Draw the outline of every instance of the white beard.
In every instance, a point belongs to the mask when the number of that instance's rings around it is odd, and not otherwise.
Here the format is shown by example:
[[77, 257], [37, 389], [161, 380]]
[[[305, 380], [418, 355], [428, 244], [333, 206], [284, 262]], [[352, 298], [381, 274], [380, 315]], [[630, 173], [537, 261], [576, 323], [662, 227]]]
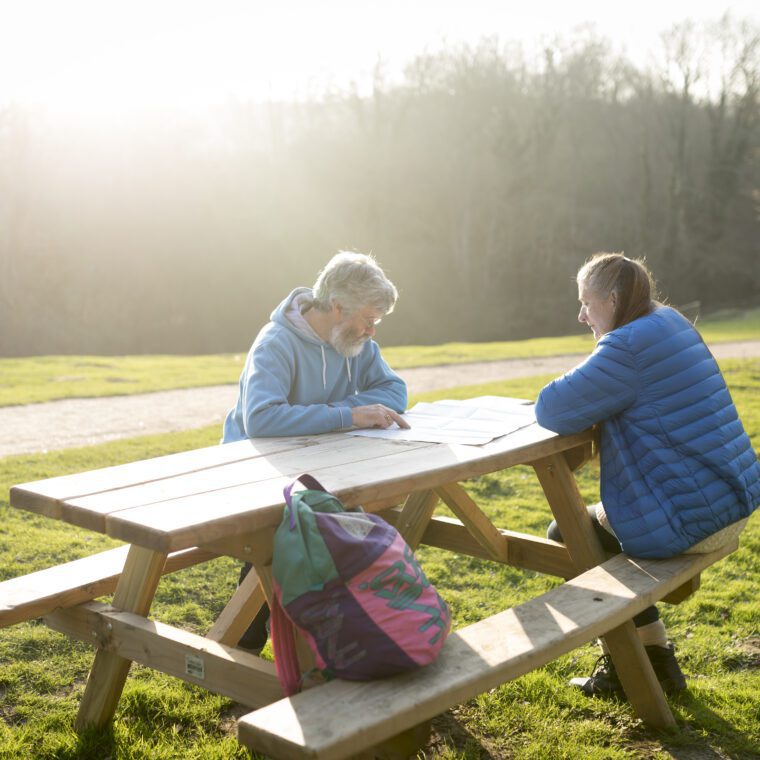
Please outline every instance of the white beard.
[[368, 336], [362, 336], [358, 338], [351, 337], [351, 328], [350, 324], [343, 327], [339, 324], [332, 328], [330, 336], [330, 343], [337, 352], [343, 356], [350, 359], [360, 354], [369, 338]]

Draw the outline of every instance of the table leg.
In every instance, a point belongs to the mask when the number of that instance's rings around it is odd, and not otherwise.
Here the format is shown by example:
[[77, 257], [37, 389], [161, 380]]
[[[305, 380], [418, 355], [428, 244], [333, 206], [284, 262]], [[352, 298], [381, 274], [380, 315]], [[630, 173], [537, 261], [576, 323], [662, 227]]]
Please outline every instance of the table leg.
[[[606, 555], [596, 535], [568, 462], [562, 454], [556, 454], [536, 462], [533, 465], [566, 544], [569, 553], [579, 571], [584, 571], [605, 561]], [[639, 639], [632, 620], [605, 634], [605, 640], [627, 697], [636, 712], [646, 723], [659, 728], [675, 726], [675, 720], [669, 708], [645, 650]]]
[[[131, 662], [114, 653], [98, 650], [87, 683], [75, 724], [78, 731], [88, 727], [100, 727], [112, 719], [121, 694]], [[148, 613], [166, 561], [166, 554], [133, 545], [130, 549], [113, 598], [113, 607], [144, 616]]]

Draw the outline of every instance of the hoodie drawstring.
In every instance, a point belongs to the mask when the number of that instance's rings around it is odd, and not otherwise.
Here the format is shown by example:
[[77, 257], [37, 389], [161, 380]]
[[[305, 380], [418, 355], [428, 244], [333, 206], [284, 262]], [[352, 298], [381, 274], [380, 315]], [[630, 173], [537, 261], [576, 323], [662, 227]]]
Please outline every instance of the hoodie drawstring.
[[[324, 346], [325, 345], [321, 345], [322, 367], [322, 373], [323, 387], [326, 391], [326, 358]], [[345, 359], [347, 373], [349, 384], [351, 384], [352, 380], [351, 367], [350, 360], [347, 356]], [[358, 394], [358, 388], [354, 387], [354, 395]]]

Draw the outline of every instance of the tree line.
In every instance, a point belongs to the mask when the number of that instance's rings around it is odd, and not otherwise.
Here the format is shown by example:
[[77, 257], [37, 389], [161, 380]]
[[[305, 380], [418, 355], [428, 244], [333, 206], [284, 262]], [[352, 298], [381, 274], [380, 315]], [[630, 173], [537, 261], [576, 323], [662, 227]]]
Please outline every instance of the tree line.
[[727, 16], [710, 28], [684, 22], [664, 35], [660, 64], [644, 70], [612, 52], [607, 42], [589, 33], [554, 43], [536, 63], [496, 40], [419, 57], [408, 65], [403, 82], [387, 82], [379, 64], [370, 96], [342, 90], [300, 103], [235, 103], [194, 121], [170, 114], [108, 132], [57, 124], [26, 108], [11, 105], [0, 111], [0, 356], [64, 353], [207, 353], [245, 350], [274, 307], [296, 285], [311, 285], [320, 266], [339, 248], [373, 252], [401, 291], [396, 313], [382, 324], [379, 340], [387, 345], [513, 339], [573, 332], [576, 307], [574, 272], [595, 251], [623, 250], [631, 257], [645, 256], [672, 304], [700, 301], [704, 310], [760, 301], [760, 45], [757, 26]]

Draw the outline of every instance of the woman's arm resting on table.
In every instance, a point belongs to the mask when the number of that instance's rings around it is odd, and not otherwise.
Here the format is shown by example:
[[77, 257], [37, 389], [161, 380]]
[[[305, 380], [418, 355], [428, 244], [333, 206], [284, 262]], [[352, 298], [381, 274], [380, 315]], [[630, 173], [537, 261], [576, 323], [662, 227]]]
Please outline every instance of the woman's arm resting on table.
[[639, 391], [640, 380], [631, 354], [623, 343], [613, 334], [608, 334], [600, 340], [594, 352], [581, 364], [569, 372], [546, 385], [541, 391], [535, 405], [536, 419], [541, 426], [561, 434], [570, 434], [580, 432], [621, 412], [633, 403]]

